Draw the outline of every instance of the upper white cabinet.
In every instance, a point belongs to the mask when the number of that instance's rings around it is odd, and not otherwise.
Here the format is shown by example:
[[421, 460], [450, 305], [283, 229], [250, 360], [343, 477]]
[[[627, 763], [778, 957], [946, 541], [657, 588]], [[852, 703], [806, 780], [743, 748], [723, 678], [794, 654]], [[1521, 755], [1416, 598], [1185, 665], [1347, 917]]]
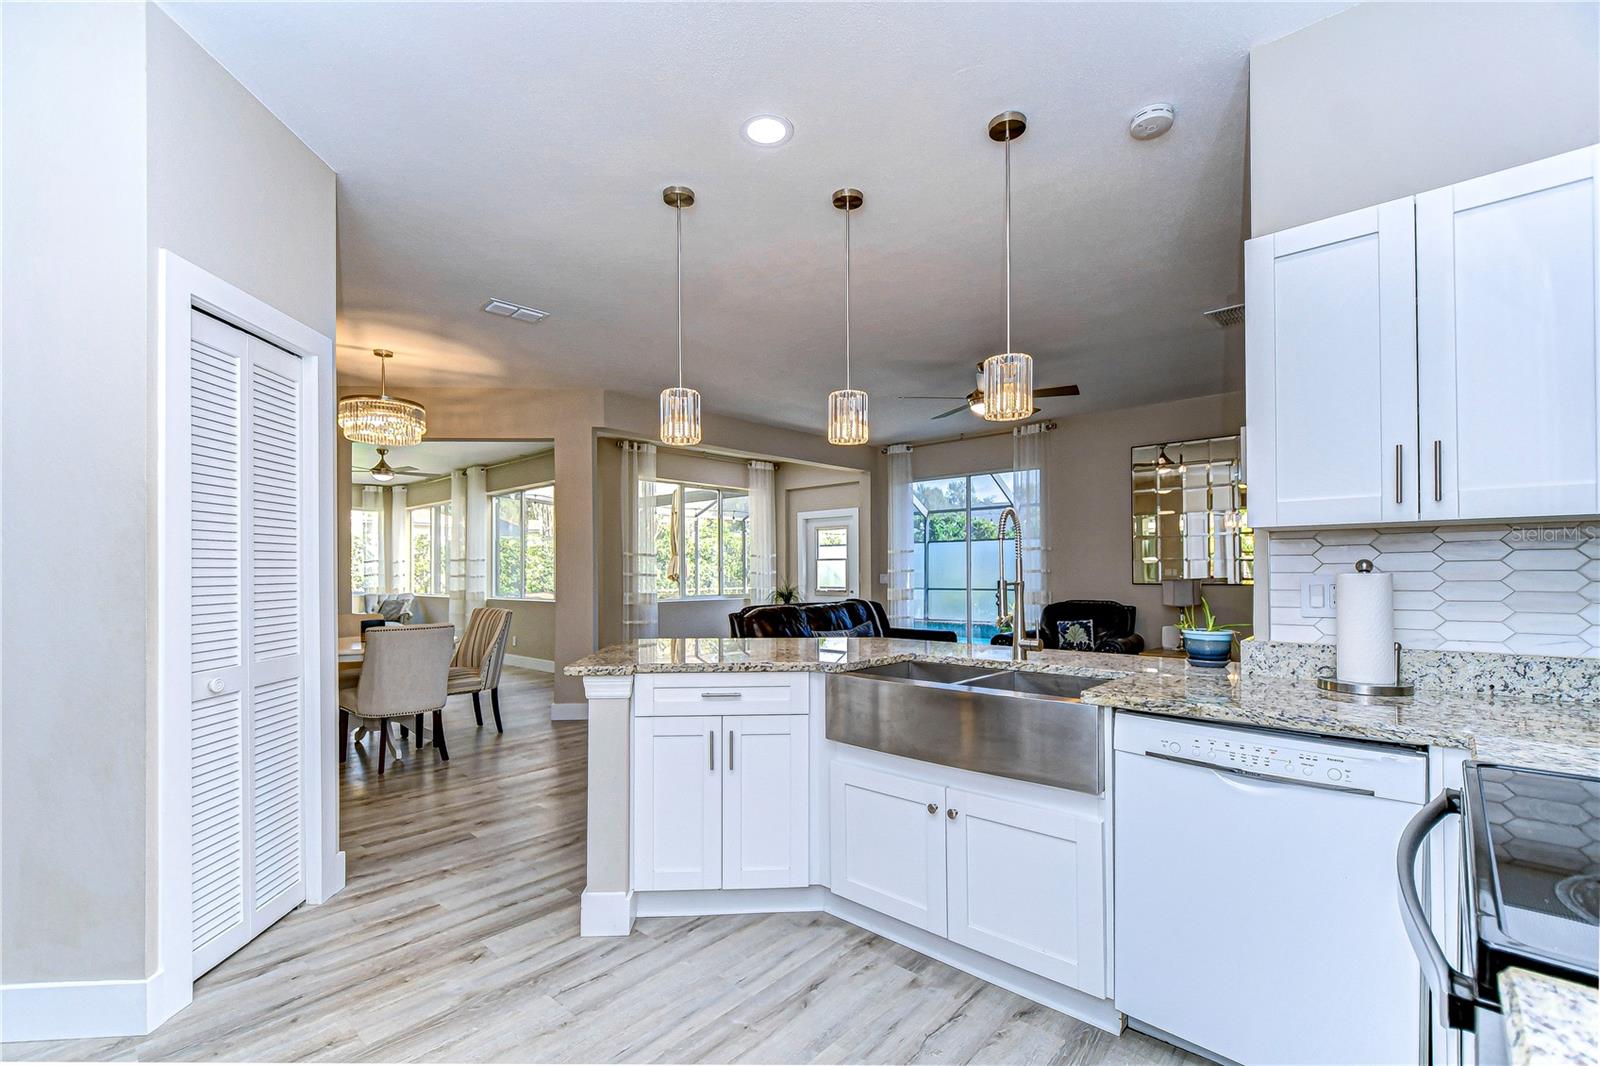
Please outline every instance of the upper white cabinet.
[[1419, 376], [1424, 518], [1495, 518], [1593, 514], [1600, 510], [1600, 432], [1596, 350], [1597, 276], [1597, 149], [1585, 149], [1419, 195], [1416, 199]]
[[1416, 429], [1414, 241], [1411, 199], [1407, 198], [1246, 242], [1249, 519], [1258, 526], [1373, 523], [1395, 519], [1407, 505], [1415, 516], [1415, 473]]
[[1600, 372], [1597, 368], [1598, 148], [1591, 148], [1246, 242], [1248, 463], [1251, 524], [1262, 528], [1462, 519], [1510, 519], [1600, 513]]

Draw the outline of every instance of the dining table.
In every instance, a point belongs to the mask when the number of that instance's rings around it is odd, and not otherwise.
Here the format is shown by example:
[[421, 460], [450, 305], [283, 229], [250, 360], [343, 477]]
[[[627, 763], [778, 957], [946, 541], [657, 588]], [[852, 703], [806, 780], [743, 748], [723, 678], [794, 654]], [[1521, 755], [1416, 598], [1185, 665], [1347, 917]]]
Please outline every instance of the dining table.
[[358, 636], [340, 636], [337, 641], [337, 662], [342, 663], [359, 663], [363, 661], [364, 655], [364, 640]]

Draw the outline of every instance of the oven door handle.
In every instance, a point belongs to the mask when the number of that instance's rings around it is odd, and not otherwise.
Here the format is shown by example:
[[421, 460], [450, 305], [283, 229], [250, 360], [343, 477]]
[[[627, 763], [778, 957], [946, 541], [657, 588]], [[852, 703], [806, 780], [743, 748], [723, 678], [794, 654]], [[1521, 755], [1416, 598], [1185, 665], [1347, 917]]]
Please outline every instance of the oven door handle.
[[1425, 979], [1439, 1006], [1440, 1024], [1448, 1028], [1472, 1030], [1475, 1004], [1474, 986], [1470, 978], [1451, 966], [1432, 930], [1417, 890], [1415, 872], [1418, 854], [1430, 831], [1449, 816], [1462, 814], [1461, 793], [1454, 789], [1446, 789], [1424, 806], [1407, 824], [1400, 837], [1397, 860], [1401, 916], [1409, 939], [1421, 964]]

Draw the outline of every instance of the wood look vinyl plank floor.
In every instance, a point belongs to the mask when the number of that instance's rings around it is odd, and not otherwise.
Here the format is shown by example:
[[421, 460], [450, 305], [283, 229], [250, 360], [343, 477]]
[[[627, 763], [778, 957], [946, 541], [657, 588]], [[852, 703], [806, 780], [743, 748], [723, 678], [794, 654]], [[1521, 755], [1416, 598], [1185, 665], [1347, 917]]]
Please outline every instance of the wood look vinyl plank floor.
[[381, 779], [362, 745], [354, 746], [341, 774], [341, 835], [347, 858], [347, 888], [325, 906], [299, 908], [197, 981], [192, 1005], [146, 1037], [0, 1044], [0, 1060], [805, 1063], [1186, 1064], [1203, 1061], [1133, 1031], [1116, 1038], [830, 916], [817, 913], [641, 919], [630, 938], [580, 939], [577, 908], [585, 877], [585, 725], [550, 722], [551, 675], [507, 666], [501, 692], [506, 734], [475, 726], [467, 697], [456, 697], [444, 715], [451, 762], [401, 741]]

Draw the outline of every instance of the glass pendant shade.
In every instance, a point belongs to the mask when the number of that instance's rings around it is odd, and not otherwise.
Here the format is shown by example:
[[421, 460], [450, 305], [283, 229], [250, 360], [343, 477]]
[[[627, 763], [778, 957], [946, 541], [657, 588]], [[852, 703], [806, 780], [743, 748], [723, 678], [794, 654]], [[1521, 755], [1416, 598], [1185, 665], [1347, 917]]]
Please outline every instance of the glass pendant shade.
[[698, 444], [702, 438], [700, 393], [695, 389], [679, 386], [663, 389], [660, 398], [660, 438], [663, 444], [685, 446]]
[[1033, 361], [1030, 355], [1023, 353], [1006, 353], [991, 356], [984, 360], [982, 381], [983, 403], [982, 417], [989, 421], [1017, 421], [1031, 417], [1034, 409], [1033, 386]]
[[374, 355], [380, 359], [380, 393], [376, 395], [360, 395], [345, 397], [338, 402], [337, 421], [342, 433], [349, 441], [386, 447], [406, 447], [420, 443], [426, 431], [425, 409], [421, 404], [403, 398], [388, 395], [386, 389], [386, 362], [394, 353], [383, 349], [374, 349]]
[[860, 445], [869, 442], [868, 395], [864, 390], [846, 389], [831, 392], [828, 399], [828, 442], [834, 445]]

